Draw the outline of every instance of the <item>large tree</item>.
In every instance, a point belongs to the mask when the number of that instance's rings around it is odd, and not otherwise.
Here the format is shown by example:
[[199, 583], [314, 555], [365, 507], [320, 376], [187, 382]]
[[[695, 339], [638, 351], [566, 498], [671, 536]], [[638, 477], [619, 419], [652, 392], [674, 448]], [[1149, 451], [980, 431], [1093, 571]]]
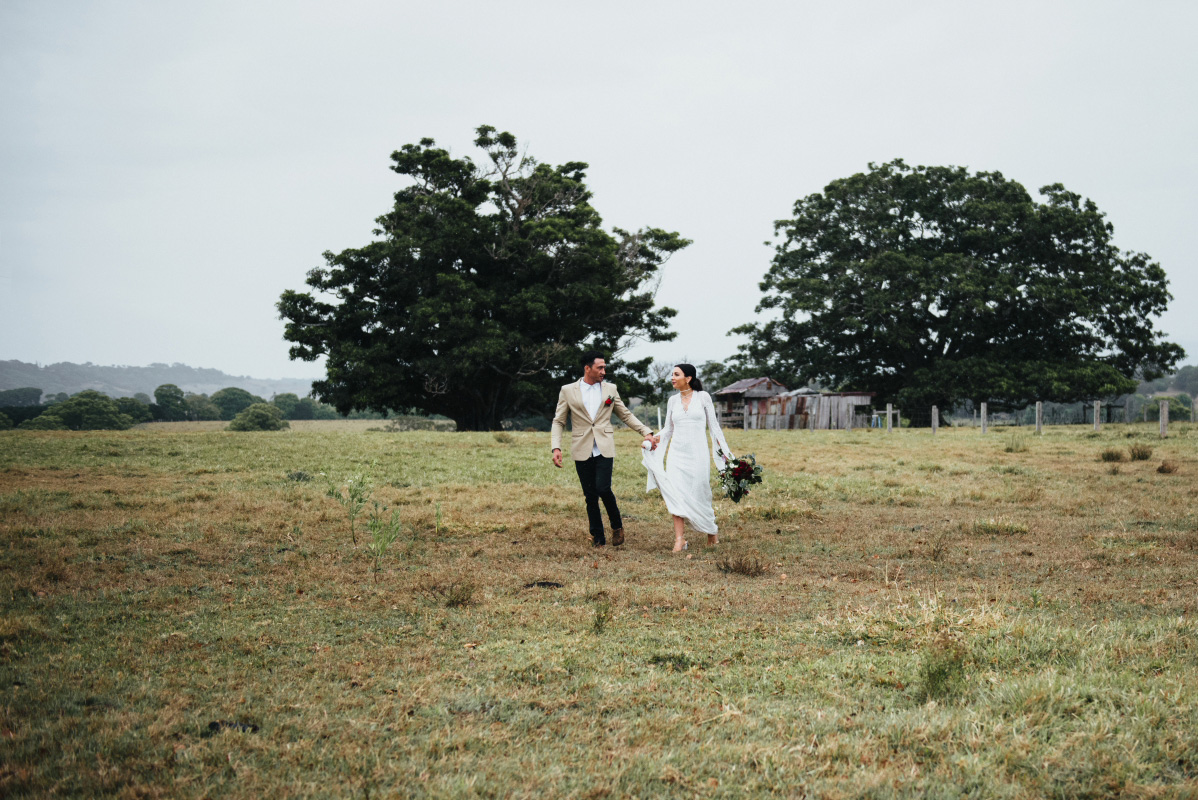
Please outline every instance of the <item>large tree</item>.
[[1166, 373], [1185, 353], [1154, 330], [1153, 321], [1171, 301], [1164, 270], [1145, 253], [1121, 251], [1112, 244], [1113, 227], [1093, 203], [1055, 183], [1039, 190], [1045, 201], [1036, 203], [1022, 185], [993, 172], [972, 174], [960, 167], [911, 167], [898, 160], [828, 184], [824, 191], [796, 201], [793, 218], [776, 222], [777, 251], [761, 286], [764, 296], [757, 309], [772, 318], [736, 329], [750, 336], [738, 359], [768, 370], [786, 383], [814, 380], [840, 388], [871, 391], [904, 405], [949, 405], [967, 399], [1019, 406], [1036, 400], [1067, 402], [1134, 392], [1137, 375], [1149, 378]]
[[[377, 219], [376, 242], [324, 256], [327, 264], [308, 273], [310, 292], [284, 291], [278, 304], [292, 358], [307, 360], [327, 357], [327, 378], [313, 383], [313, 393], [342, 412], [417, 408], [453, 418], [460, 430], [495, 429], [504, 417], [553, 403], [557, 384], [578, 375], [577, 357], [590, 346], [616, 357], [632, 340], [667, 341], [673, 309], [653, 307], [658, 269], [669, 255], [690, 243], [677, 234], [654, 228], [604, 231], [585, 182], [587, 165], [576, 161], [552, 168], [520, 153], [515, 136], [482, 125], [474, 142], [486, 156], [480, 166], [468, 157], [455, 158], [428, 138], [394, 152], [392, 170], [411, 181], [396, 194], [393, 210]], [[650, 364], [647, 360], [617, 365], [612, 374], [635, 393]]]

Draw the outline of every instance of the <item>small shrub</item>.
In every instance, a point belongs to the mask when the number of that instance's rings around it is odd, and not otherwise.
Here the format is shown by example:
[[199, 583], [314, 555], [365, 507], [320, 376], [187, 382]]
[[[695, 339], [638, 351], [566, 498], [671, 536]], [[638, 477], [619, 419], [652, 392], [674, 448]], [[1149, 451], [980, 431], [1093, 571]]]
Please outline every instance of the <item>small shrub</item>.
[[474, 593], [477, 587], [469, 581], [458, 580], [447, 583], [435, 583], [427, 584], [423, 590], [428, 597], [448, 608], [459, 608], [475, 604]]
[[1139, 443], [1128, 446], [1129, 453], [1131, 461], [1145, 461], [1151, 458], [1153, 452], [1153, 448], [1145, 444]]
[[312, 480], [312, 476], [304, 470], [297, 470], [287, 473], [288, 480], [295, 482], [308, 482]]
[[240, 432], [259, 431], [276, 431], [291, 427], [282, 417], [282, 412], [278, 407], [268, 403], [254, 403], [238, 413], [227, 426], [227, 430]]
[[942, 532], [932, 539], [929, 545], [929, 556], [933, 562], [940, 562], [948, 552], [950, 536], [946, 532]]
[[964, 679], [965, 652], [955, 643], [940, 642], [924, 650], [921, 660], [917, 685], [917, 698], [924, 702], [951, 697], [959, 692]]
[[355, 545], [357, 544], [355, 523], [356, 519], [370, 499], [374, 488], [372, 473], [374, 466], [373, 461], [368, 468], [360, 473], [347, 479], [343, 487], [329, 479], [325, 495], [340, 503], [346, 511], [351, 531], [351, 537]]
[[1176, 463], [1168, 460], [1164, 460], [1157, 469], [1157, 472], [1163, 474], [1171, 474], [1178, 471], [1179, 467]]
[[1020, 535], [1028, 533], [1028, 529], [1026, 525], [1009, 520], [998, 518], [993, 518], [986, 520], [982, 520], [975, 522], [972, 529], [974, 533], [985, 535]]
[[1101, 462], [1121, 462], [1125, 460], [1124, 451], [1114, 448], [1103, 449], [1100, 455]]
[[510, 444], [514, 442], [515, 438], [510, 433], [504, 432], [495, 432], [494, 437], [495, 441], [502, 444]]
[[[389, 546], [398, 538], [401, 531], [400, 515], [398, 510], [394, 510], [389, 520], [383, 519], [380, 512], [380, 506], [376, 501], [367, 525], [371, 538], [367, 545], [369, 551], [373, 558], [375, 574], [379, 571], [380, 561], [385, 554]], [[382, 511], [387, 511], [386, 507], [382, 507]]]
[[1012, 434], [1008, 440], [1004, 450], [1009, 453], [1019, 453], [1026, 452], [1028, 449], [1026, 438], [1023, 434]]
[[737, 574], [749, 577], [757, 577], [765, 574], [769, 570], [759, 559], [746, 556], [724, 557], [715, 563], [720, 572]]
[[600, 599], [595, 606], [595, 611], [592, 629], [596, 635], [600, 635], [611, 621], [613, 617], [613, 607], [611, 601], [607, 599]]

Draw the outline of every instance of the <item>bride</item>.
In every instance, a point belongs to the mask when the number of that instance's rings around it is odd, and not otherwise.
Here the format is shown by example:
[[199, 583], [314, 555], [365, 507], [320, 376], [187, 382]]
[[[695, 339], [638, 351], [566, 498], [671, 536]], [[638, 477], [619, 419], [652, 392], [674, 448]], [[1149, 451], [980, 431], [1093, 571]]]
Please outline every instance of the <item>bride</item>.
[[[718, 469], [724, 469], [728, 459], [734, 457], [723, 435], [710, 395], [703, 391], [694, 366], [686, 363], [673, 367], [671, 382], [678, 393], [669, 398], [664, 426], [657, 438], [658, 446], [653, 448], [648, 441], [644, 446], [642, 461], [648, 472], [647, 491], [658, 488], [673, 519], [675, 538], [674, 552], [681, 552], [689, 547], [684, 534], [684, 522], [688, 521], [696, 531], [707, 534], [708, 547], [718, 543], [718, 530], [712, 505], [709, 458], [713, 459]], [[709, 432], [716, 451], [722, 451], [724, 455], [712, 455], [704, 432]]]

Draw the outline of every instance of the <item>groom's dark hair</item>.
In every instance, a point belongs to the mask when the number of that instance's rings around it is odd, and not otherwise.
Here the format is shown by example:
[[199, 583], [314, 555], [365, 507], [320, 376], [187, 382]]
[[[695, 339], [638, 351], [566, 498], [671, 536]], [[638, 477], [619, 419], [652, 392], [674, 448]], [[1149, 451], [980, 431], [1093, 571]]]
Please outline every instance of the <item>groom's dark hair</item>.
[[602, 358], [606, 359], [604, 353], [596, 350], [589, 350], [584, 352], [581, 358], [581, 364], [584, 368], [591, 367], [596, 359]]

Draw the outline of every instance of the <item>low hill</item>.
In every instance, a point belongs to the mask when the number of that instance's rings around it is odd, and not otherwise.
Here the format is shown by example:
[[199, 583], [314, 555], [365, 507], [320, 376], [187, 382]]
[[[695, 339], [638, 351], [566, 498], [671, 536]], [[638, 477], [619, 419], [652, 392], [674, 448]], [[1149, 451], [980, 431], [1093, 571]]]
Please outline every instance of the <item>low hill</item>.
[[293, 393], [302, 397], [310, 393], [312, 380], [303, 379], [265, 379], [230, 375], [216, 369], [192, 367], [184, 364], [152, 364], [144, 367], [126, 366], [102, 366], [89, 363], [79, 364], [64, 362], [44, 366], [15, 360], [0, 361], [0, 390], [35, 387], [48, 394], [66, 393], [73, 394], [86, 389], [93, 389], [115, 397], [126, 397], [141, 392], [152, 395], [154, 389], [163, 384], [175, 384], [186, 392], [209, 394], [226, 387], [238, 387], [267, 399], [277, 393]]

